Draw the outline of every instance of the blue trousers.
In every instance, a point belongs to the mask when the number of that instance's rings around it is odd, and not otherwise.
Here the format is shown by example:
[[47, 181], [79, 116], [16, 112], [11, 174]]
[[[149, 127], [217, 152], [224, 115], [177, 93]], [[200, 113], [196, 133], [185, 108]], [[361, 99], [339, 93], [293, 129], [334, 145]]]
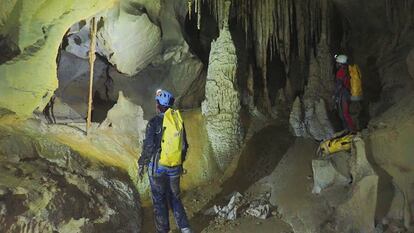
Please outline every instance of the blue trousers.
[[164, 172], [159, 170], [149, 176], [152, 195], [152, 199], [153, 203], [155, 224], [157, 233], [168, 233], [170, 229], [169, 220], [169, 208], [171, 208], [177, 225], [181, 229], [189, 227], [188, 219], [181, 201], [180, 194], [180, 189], [179, 185], [180, 181], [180, 174], [171, 175], [166, 171]]

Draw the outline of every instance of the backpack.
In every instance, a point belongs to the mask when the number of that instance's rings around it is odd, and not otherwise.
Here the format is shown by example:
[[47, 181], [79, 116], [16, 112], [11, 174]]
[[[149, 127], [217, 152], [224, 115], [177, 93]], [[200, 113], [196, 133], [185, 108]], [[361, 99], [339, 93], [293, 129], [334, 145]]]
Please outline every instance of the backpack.
[[348, 66], [349, 73], [350, 79], [351, 99], [351, 101], [358, 101], [362, 100], [363, 95], [362, 86], [361, 73], [358, 65], [354, 64]]
[[317, 154], [320, 156], [326, 156], [342, 151], [349, 151], [351, 148], [352, 141], [355, 135], [349, 134], [346, 135], [337, 137], [336, 138], [328, 139], [320, 143]]
[[174, 110], [170, 108], [164, 113], [163, 124], [163, 132], [161, 142], [161, 150], [159, 162], [160, 165], [170, 167], [181, 165], [182, 163], [183, 136], [184, 130], [183, 121], [180, 113], [178, 110]]

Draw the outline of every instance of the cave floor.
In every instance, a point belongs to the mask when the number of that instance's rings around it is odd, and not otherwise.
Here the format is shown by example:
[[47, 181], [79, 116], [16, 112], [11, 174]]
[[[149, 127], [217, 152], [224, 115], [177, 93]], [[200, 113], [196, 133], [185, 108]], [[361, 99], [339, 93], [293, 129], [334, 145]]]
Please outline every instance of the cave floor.
[[[276, 215], [263, 220], [249, 216], [242, 215], [233, 221], [226, 221], [203, 214], [205, 210], [215, 205], [223, 205], [227, 204], [226, 197], [230, 194], [235, 191], [248, 195], [245, 191], [256, 182], [265, 177], [271, 174], [279, 162], [295, 140], [290, 134], [286, 124], [276, 123], [267, 126], [253, 135], [248, 141], [245, 148], [241, 154], [236, 168], [232, 176], [222, 184], [214, 183], [210, 183], [190, 191], [184, 193], [183, 201], [192, 227], [195, 232], [215, 233], [222, 232], [263, 232], [284, 233], [293, 232], [291, 227]], [[149, 233], [154, 231], [154, 227], [152, 205], [144, 207], [143, 233]], [[177, 232], [173, 217], [170, 215], [170, 222], [173, 232]]]

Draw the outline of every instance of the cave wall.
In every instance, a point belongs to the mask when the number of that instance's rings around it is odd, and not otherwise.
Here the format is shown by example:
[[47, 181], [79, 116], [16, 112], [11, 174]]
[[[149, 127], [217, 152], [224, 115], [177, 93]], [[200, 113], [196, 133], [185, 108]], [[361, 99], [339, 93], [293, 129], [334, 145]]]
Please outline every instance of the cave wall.
[[105, 9], [112, 7], [116, 0], [105, 1], [95, 0], [86, 1], [78, 0], [61, 1], [55, 0], [36, 1], [23, 0], [19, 1], [1, 1], [0, 33], [3, 37], [7, 37], [16, 44], [19, 49], [20, 53], [12, 59], [0, 65], [0, 77], [2, 84], [0, 87], [0, 107], [8, 109], [22, 116], [29, 116], [37, 108], [42, 109], [49, 100], [53, 92], [57, 87], [56, 60], [57, 52], [63, 36], [69, 27], [80, 20], [87, 18]]
[[393, 105], [409, 93], [414, 90], [412, 80], [408, 71], [410, 66], [407, 66], [406, 61], [410, 52], [414, 47], [414, 18], [412, 13], [414, 10], [414, 3], [411, 1], [390, 1], [386, 0], [378, 1], [349, 1], [333, 0], [334, 4], [342, 19], [344, 30], [340, 51], [349, 54], [351, 61], [361, 66], [363, 77], [364, 96], [366, 100], [365, 107], [369, 110], [369, 114], [374, 117], [384, 112]]
[[380, 177], [383, 182], [391, 182], [393, 189], [393, 200], [381, 200], [382, 204], [388, 203], [390, 205], [385, 216], [380, 216], [389, 221], [401, 221], [403, 220], [405, 227], [409, 228], [413, 226], [414, 207], [414, 159], [413, 161], [414, 148], [412, 145], [412, 139], [414, 136], [414, 100], [413, 102], [414, 93], [412, 93], [399, 100], [399, 102], [391, 107], [381, 115], [376, 117], [370, 122], [369, 127], [368, 143], [367, 148], [374, 161], [386, 172], [386, 176]]
[[414, 86], [412, 69], [413, 69], [412, 55], [414, 48], [414, 1], [358, 1], [354, 0], [350, 1], [334, 0], [334, 4], [343, 19], [344, 34], [339, 49], [350, 55], [351, 61], [360, 65], [362, 71], [364, 94], [363, 108], [369, 119], [368, 129], [364, 131], [368, 142], [366, 147], [373, 162], [381, 172], [380, 183], [390, 185], [394, 196], [393, 200], [380, 198], [387, 195], [379, 188], [378, 200], [380, 211], [388, 212], [377, 217], [377, 221], [393, 222], [391, 221], [403, 222], [406, 229], [412, 229], [413, 221], [413, 173], [412, 148], [410, 140], [414, 137], [413, 100]]
[[47, 135], [34, 132], [30, 135], [26, 132], [2, 125], [0, 131], [0, 223], [2, 232], [114, 232], [141, 232], [142, 224], [142, 217], [140, 197], [131, 180], [123, 170], [115, 167], [103, 166], [85, 158], [68, 146], [54, 141]]
[[[246, 50], [255, 57], [238, 66], [248, 65], [249, 74], [244, 87], [253, 93], [253, 104], [262, 105], [260, 110], [272, 116], [272, 105], [285, 104], [289, 111], [296, 98], [299, 111], [308, 119], [299, 119], [307, 128], [308, 136], [321, 140], [334, 130], [324, 122], [330, 122], [325, 113], [308, 120], [319, 112], [329, 112], [332, 105], [330, 98], [333, 54], [339, 52], [350, 55], [351, 60], [362, 67], [365, 96], [364, 106], [370, 118], [376, 118], [382, 128], [382, 116], [395, 123], [401, 120], [395, 113], [402, 111], [404, 105], [410, 106], [412, 100], [403, 96], [413, 93], [414, 54], [413, 3], [409, 1], [310, 0], [306, 1], [262, 1], [244, 0], [232, 5], [231, 16], [244, 30]], [[57, 87], [56, 70], [56, 59], [58, 48], [67, 29], [79, 20], [88, 18], [115, 5], [117, 1], [89, 1], [71, 0], [63, 2], [55, 0], [46, 0], [34, 2], [26, 0], [9, 0], [1, 2], [0, 23], [1, 47], [10, 52], [2, 55], [0, 67], [0, 108], [6, 108], [22, 116], [29, 116], [36, 109], [41, 110]], [[119, 91], [124, 90], [125, 95], [146, 109], [152, 109], [153, 91], [161, 85], [178, 93], [187, 93], [190, 88], [197, 87], [198, 91], [203, 89], [205, 79], [212, 81], [206, 90], [207, 104], [211, 101], [213, 113], [221, 100], [213, 84], [216, 72], [230, 80], [224, 82], [232, 97], [236, 96], [238, 74], [233, 66], [222, 75], [220, 63], [216, 71], [211, 67], [207, 76], [199, 58], [195, 56], [182, 35], [183, 22], [186, 17], [186, 1], [157, 1], [144, 0], [128, 2], [120, 8], [130, 15], [147, 14], [146, 22], [154, 28], [157, 39], [155, 45], [157, 56], [151, 57], [150, 67], [140, 67], [140, 73], [126, 77], [113, 67], [111, 71], [117, 83], [110, 94], [110, 99], [117, 100]], [[406, 202], [411, 205], [411, 170], [402, 165], [411, 163], [408, 138], [412, 137], [412, 118], [407, 117], [412, 113], [403, 113], [407, 118], [394, 126], [390, 123], [389, 132], [375, 131], [371, 134], [373, 157], [396, 181], [396, 185], [407, 196]], [[208, 140], [203, 130], [201, 142], [196, 142], [198, 149], [191, 153], [197, 153], [201, 162], [194, 161], [195, 166], [201, 170], [206, 167], [212, 171], [216, 171], [210, 157], [199, 152], [205, 150]], [[282, 90], [272, 82], [279, 81], [267, 77], [271, 70], [267, 67], [276, 56], [280, 62], [281, 76], [285, 75]], [[222, 22], [224, 1], [210, 0], [211, 10], [217, 22]], [[230, 99], [232, 106], [220, 110], [234, 114], [237, 120], [240, 101], [239, 97]], [[207, 175], [188, 179], [187, 188], [211, 178], [211, 173]], [[237, 135], [240, 131], [237, 122], [235, 127], [229, 127], [229, 134]], [[199, 113], [188, 121], [204, 124]], [[197, 101], [191, 100], [185, 106], [199, 106], [199, 95]], [[390, 134], [395, 142], [392, 146], [384, 143]], [[233, 60], [239, 46], [230, 47]], [[273, 98], [281, 96], [287, 101], [278, 102]], [[238, 43], [228, 34], [229, 43]], [[390, 153], [395, 155], [395, 162], [389, 160]], [[410, 177], [408, 182], [400, 179], [406, 175]], [[214, 114], [204, 111], [206, 118]], [[313, 130], [325, 127], [322, 133]], [[217, 124], [216, 131], [220, 131], [221, 124]], [[130, 53], [128, 57], [134, 57], [136, 53]], [[212, 56], [212, 64], [218, 61]], [[123, 61], [112, 61], [113, 65]], [[107, 52], [105, 56], [110, 57], [111, 52]], [[147, 110], [150, 116], [154, 110]], [[230, 33], [236, 34], [231, 27]]]

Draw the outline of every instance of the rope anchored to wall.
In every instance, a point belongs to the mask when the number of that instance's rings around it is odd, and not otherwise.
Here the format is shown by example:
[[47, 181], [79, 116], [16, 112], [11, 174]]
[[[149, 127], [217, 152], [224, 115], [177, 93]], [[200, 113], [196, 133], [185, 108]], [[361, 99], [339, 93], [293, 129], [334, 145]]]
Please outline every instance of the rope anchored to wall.
[[93, 84], [94, 66], [94, 62], [96, 57], [95, 53], [96, 47], [96, 37], [97, 29], [96, 20], [94, 16], [91, 21], [91, 25], [90, 29], [91, 33], [91, 41], [89, 54], [90, 72], [89, 90], [88, 111], [87, 118], [86, 131], [88, 135], [89, 131], [89, 130], [91, 126], [91, 115], [92, 111], [93, 93]]

